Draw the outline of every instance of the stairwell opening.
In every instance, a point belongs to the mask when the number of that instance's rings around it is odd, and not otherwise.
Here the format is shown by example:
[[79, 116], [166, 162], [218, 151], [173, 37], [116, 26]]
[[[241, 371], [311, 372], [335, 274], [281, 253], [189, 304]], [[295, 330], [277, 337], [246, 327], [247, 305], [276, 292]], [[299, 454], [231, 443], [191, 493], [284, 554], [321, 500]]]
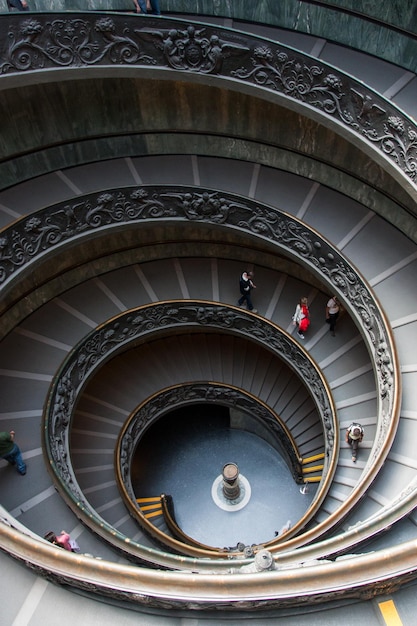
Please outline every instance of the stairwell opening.
[[[273, 540], [278, 534], [286, 532], [295, 521], [302, 517], [313, 499], [313, 490], [307, 495], [302, 495], [280, 451], [271, 444], [272, 436], [268, 436], [267, 428], [249, 416], [219, 404], [210, 403], [187, 406], [168, 412], [147, 430], [136, 448], [131, 468], [132, 485], [137, 499], [141, 501], [144, 515], [151, 515], [157, 510], [152, 507], [151, 499], [162, 493], [172, 496], [176, 522], [185, 534], [205, 545], [224, 547], [259, 544]], [[231, 460], [237, 464], [246, 484], [246, 496], [250, 493], [243, 506], [236, 509], [219, 506], [212, 494], [213, 485], [222, 473], [222, 467]], [[155, 514], [152, 519], [159, 528], [165, 532], [163, 517]]]

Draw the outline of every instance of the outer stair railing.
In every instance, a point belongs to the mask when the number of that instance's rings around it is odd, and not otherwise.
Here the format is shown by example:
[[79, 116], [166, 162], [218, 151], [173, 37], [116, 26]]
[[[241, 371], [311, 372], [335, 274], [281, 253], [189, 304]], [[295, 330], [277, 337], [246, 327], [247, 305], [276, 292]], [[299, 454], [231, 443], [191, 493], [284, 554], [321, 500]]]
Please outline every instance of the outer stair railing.
[[404, 566], [405, 567], [406, 567], [405, 563]]

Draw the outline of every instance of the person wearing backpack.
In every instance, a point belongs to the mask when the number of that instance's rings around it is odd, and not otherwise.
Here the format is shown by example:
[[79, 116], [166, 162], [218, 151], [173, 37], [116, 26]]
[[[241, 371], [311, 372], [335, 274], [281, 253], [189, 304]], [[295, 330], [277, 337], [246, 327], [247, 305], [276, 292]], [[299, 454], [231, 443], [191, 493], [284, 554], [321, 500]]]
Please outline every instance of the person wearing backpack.
[[363, 440], [364, 430], [360, 424], [356, 423], [351, 423], [349, 427], [346, 429], [345, 438], [346, 443], [351, 446], [352, 450], [352, 462], [356, 463], [359, 444]]

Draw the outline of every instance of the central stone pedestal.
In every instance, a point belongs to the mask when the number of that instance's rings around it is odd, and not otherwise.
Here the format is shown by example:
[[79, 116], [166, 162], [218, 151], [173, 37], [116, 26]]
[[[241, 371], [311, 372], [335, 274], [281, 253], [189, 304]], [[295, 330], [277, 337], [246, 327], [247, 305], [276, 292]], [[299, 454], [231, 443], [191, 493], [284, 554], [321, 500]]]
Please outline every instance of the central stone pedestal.
[[238, 466], [234, 463], [227, 463], [223, 468], [223, 494], [227, 500], [235, 500], [239, 497], [240, 493], [239, 475], [239, 471]]
[[239, 474], [238, 466], [234, 463], [227, 463], [223, 468], [222, 474], [215, 479], [212, 486], [211, 492], [213, 500], [217, 506], [223, 510], [230, 512], [235, 512], [241, 510], [249, 502], [251, 495], [251, 488], [248, 480], [243, 475]]

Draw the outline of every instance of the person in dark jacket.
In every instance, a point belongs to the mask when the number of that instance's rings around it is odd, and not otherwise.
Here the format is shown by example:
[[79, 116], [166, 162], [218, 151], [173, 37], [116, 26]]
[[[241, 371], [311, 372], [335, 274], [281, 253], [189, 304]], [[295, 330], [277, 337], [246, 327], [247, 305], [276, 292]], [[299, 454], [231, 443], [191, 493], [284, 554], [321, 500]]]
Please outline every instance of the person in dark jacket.
[[251, 298], [251, 291], [257, 287], [253, 282], [253, 272], [248, 271], [244, 271], [240, 278], [239, 284], [241, 296], [238, 302], [238, 306], [243, 306], [244, 302], [246, 302], [247, 308], [251, 311], [256, 313], [257, 311], [253, 306]]
[[26, 464], [24, 463], [20, 449], [14, 441], [15, 432], [13, 430], [9, 432], [0, 432], [0, 457], [4, 458], [11, 465], [16, 466], [17, 471], [22, 475], [26, 475]]
[[26, 0], [8, 0], [8, 4], [9, 10], [28, 11], [30, 10]]

